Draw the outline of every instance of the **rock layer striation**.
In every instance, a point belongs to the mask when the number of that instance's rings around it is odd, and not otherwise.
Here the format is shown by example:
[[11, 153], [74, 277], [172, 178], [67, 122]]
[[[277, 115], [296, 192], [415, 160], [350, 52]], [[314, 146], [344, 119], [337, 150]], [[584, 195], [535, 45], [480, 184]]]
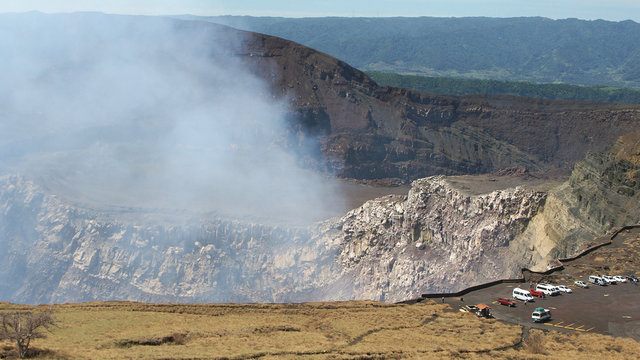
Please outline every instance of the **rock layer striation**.
[[520, 259], [511, 255], [509, 245], [544, 204], [545, 193], [520, 188], [501, 190], [477, 196], [466, 195], [450, 186], [444, 176], [417, 180], [407, 196], [391, 196], [370, 201], [339, 219], [333, 219], [305, 228], [293, 228], [220, 218], [214, 216], [166, 220], [158, 224], [156, 213], [149, 218], [123, 210], [101, 212], [81, 208], [47, 193], [34, 183], [16, 175], [2, 178], [3, 191], [0, 197], [0, 251], [3, 266], [0, 273], [0, 292], [7, 300], [34, 303], [120, 299], [147, 301], [275, 301], [330, 300], [364, 298], [395, 301], [419, 295], [422, 291], [456, 289], [470, 283], [517, 273]]
[[[574, 255], [613, 227], [639, 222], [638, 146], [639, 132], [621, 137], [609, 151], [590, 154], [576, 166], [569, 180], [561, 184], [526, 186], [500, 186], [484, 191], [471, 191], [456, 177], [434, 176], [414, 181], [408, 195], [391, 195], [369, 201], [343, 216], [305, 227], [274, 225], [260, 221], [230, 219], [212, 214], [167, 214], [141, 209], [87, 209], [50, 194], [35, 183], [19, 176], [5, 176], [0, 179], [0, 292], [5, 300], [32, 303], [118, 299], [149, 301], [296, 301], [362, 299], [401, 301], [429, 291], [453, 291], [490, 280], [517, 276], [522, 266], [543, 271], [554, 258]], [[502, 174], [488, 177], [488, 183], [502, 181]], [[474, 184], [480, 180], [469, 178], [465, 184]]]

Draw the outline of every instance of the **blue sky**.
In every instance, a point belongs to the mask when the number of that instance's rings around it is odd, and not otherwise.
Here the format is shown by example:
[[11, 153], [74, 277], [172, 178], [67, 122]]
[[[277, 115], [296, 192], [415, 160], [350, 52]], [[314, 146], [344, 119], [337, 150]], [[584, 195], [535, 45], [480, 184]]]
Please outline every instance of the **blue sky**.
[[492, 0], [488, 1], [466, 0], [395, 0], [391, 1], [375, 0], [319, 0], [315, 1], [293, 0], [114, 0], [0, 0], [0, 13], [13, 12], [21, 12], [35, 10], [49, 13], [83, 11], [98, 11], [108, 13], [131, 14], [151, 14], [240, 15], [297, 17], [320, 16], [419, 16], [455, 17], [474, 16], [506, 17], [525, 16], [542, 16], [556, 19], [563, 18], [600, 19], [616, 21], [630, 19], [640, 23], [640, 0]]

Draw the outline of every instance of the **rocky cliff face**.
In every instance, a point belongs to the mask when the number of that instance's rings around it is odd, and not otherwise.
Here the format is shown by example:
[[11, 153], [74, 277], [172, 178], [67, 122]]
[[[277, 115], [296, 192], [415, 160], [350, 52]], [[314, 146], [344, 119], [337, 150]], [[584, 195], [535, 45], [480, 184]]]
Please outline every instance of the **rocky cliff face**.
[[0, 208], [0, 292], [6, 300], [29, 303], [115, 299], [154, 301], [301, 301], [365, 298], [388, 301], [398, 301], [416, 297], [427, 291], [453, 291], [478, 283], [517, 276], [522, 266], [543, 271], [552, 259], [574, 254], [613, 227], [640, 221], [638, 206], [639, 186], [637, 182], [639, 132], [622, 137], [609, 151], [591, 154], [577, 165], [569, 181], [556, 185], [511, 186], [522, 179], [505, 180], [499, 175], [484, 177], [483, 181], [495, 187], [482, 189], [477, 178], [462, 181], [455, 177], [435, 176], [414, 181], [407, 196], [391, 195], [370, 201], [343, 216], [306, 227], [285, 227], [197, 214], [176, 215], [145, 212], [139, 209], [93, 210], [84, 209], [51, 195], [34, 183], [17, 176], [6, 176], [1, 179]]
[[345, 275], [353, 279], [354, 293], [360, 297], [396, 301], [419, 296], [421, 291], [443, 291], [456, 290], [487, 280], [517, 275], [523, 263], [529, 265], [528, 254], [516, 254], [512, 252], [513, 242], [543, 205], [546, 197], [544, 193], [519, 187], [493, 191], [479, 195], [467, 194], [451, 185], [445, 176], [436, 176], [415, 181], [407, 197], [390, 196], [368, 202], [360, 208], [353, 210], [337, 222], [333, 229], [322, 236], [339, 239], [340, 251], [337, 259]]
[[523, 235], [532, 246], [538, 248], [540, 253], [552, 258], [565, 256], [575, 253], [599, 236], [616, 227], [633, 224], [640, 222], [640, 216], [638, 192], [639, 188], [636, 176], [639, 169], [638, 154], [638, 141], [640, 135], [637, 131], [620, 137], [608, 150], [600, 152], [591, 152], [581, 161], [576, 164], [569, 180], [549, 191], [545, 208], [531, 221], [531, 225]]
[[394, 301], [414, 297], [418, 288], [427, 291], [452, 291], [485, 281], [518, 276], [522, 267], [543, 271], [554, 259], [575, 255], [613, 228], [640, 222], [640, 187], [637, 176], [640, 166], [640, 131], [621, 136], [609, 150], [589, 153], [583, 161], [577, 163], [569, 180], [559, 184], [533, 184], [527, 187], [511, 187], [510, 181], [503, 181], [500, 176], [489, 176], [489, 182], [505, 182], [507, 186], [495, 185], [499, 190], [485, 190], [479, 183], [488, 179], [474, 176], [466, 183], [480, 191], [470, 191], [466, 185], [454, 177], [431, 177], [415, 181], [407, 198], [392, 196], [371, 201], [342, 218], [326, 236], [337, 239], [341, 245], [338, 259], [343, 273], [353, 279], [354, 293], [367, 297]]
[[289, 102], [291, 124], [294, 132], [304, 133], [317, 140], [312, 142], [324, 156], [323, 162], [308, 158], [310, 166], [334, 172], [345, 178], [364, 180], [388, 180], [407, 183], [424, 176], [488, 173], [511, 167], [524, 167], [530, 170], [545, 170], [560, 168], [569, 171], [575, 162], [583, 159], [587, 151], [600, 151], [624, 134], [639, 128], [640, 106], [563, 101], [552, 101], [506, 96], [446, 96], [420, 93], [403, 89], [379, 86], [362, 72], [335, 58], [288, 40], [262, 34], [241, 31], [218, 25], [187, 21], [179, 26], [198, 30], [212, 28], [222, 36], [215, 39], [221, 51], [219, 57], [230, 56], [242, 62], [269, 85], [272, 97]]
[[45, 192], [38, 185], [19, 177], [3, 177], [0, 198], [0, 253], [2, 266], [0, 270], [0, 292], [4, 298], [13, 301], [33, 303], [117, 299], [133, 299], [143, 301], [276, 301], [284, 291], [289, 290], [288, 279], [294, 266], [303, 266], [307, 252], [313, 251], [316, 266], [322, 266], [323, 248], [307, 248], [302, 240], [310, 238], [306, 229], [286, 228], [212, 217], [207, 221], [199, 221], [183, 217], [165, 219], [160, 225], [157, 220], [164, 214], [151, 214], [152, 221], [142, 219], [139, 212], [102, 212], [84, 209], [71, 205]]
[[[0, 292], [4, 300], [28, 303], [117, 299], [149, 301], [286, 301], [366, 298], [393, 301], [414, 297], [425, 291], [454, 290], [479, 282], [515, 275], [521, 266], [543, 268], [555, 256], [570, 255], [590, 239], [616, 225], [638, 221], [637, 135], [622, 138], [609, 153], [592, 153], [576, 167], [570, 181], [547, 191], [511, 186], [476, 192], [466, 190], [447, 177], [437, 176], [416, 180], [407, 197], [394, 196], [371, 201], [340, 218], [305, 227], [274, 225], [263, 221], [227, 218], [213, 214], [149, 210], [144, 208], [78, 205], [24, 177], [4, 175], [0, 181]], [[513, 166], [539, 170], [569, 166], [588, 150], [603, 146], [620, 134], [638, 128], [639, 107], [544, 101], [506, 97], [457, 97], [437, 96], [378, 86], [363, 74], [336, 59], [282, 39], [216, 27], [218, 49], [212, 56], [242, 61], [269, 84], [271, 92], [264, 96], [288, 99], [292, 113], [291, 130], [310, 134], [324, 154], [309, 165], [360, 180], [383, 179], [406, 182], [426, 175], [487, 172]], [[39, 143], [32, 155], [46, 158], [61, 149], [32, 138], [16, 142], [5, 134], [4, 150]], [[213, 24], [176, 22], [175, 28], [207, 35]], [[27, 156], [6, 151], [2, 159], [20, 164]], [[56, 173], [63, 183], [66, 175], [63, 169]], [[90, 170], [104, 166], [97, 160]], [[307, 143], [283, 145], [307, 147]], [[80, 158], [81, 148], [72, 149]]]
[[439, 96], [400, 89], [378, 86], [363, 73], [336, 59], [295, 43], [266, 35], [247, 33], [242, 43], [242, 50], [234, 53], [271, 85], [273, 93], [288, 100], [299, 130], [317, 136], [322, 151], [331, 161], [328, 166], [344, 177], [359, 179], [394, 179], [407, 182], [424, 176], [487, 173], [510, 167], [524, 167], [532, 170], [565, 169], [569, 171], [575, 162], [583, 159], [587, 151], [601, 151], [621, 135], [638, 128], [639, 106], [560, 101], [550, 101], [504, 96]]
[[426, 178], [415, 182], [408, 196], [391, 196], [368, 202], [343, 217], [305, 228], [288, 228], [210, 217], [206, 220], [185, 219], [164, 221], [142, 220], [140, 214], [97, 212], [68, 204], [23, 178], [14, 176], [2, 178], [0, 245], [3, 266], [0, 275], [3, 297], [12, 301], [36, 303], [103, 299], [126, 299], [148, 301], [280, 301], [369, 298], [378, 300], [395, 301], [417, 296], [427, 290], [449, 290], [493, 278], [514, 275], [521, 265], [521, 257], [512, 255], [509, 245], [544, 203], [545, 195], [539, 192], [517, 188], [476, 196], [466, 195], [449, 185], [445, 177]]

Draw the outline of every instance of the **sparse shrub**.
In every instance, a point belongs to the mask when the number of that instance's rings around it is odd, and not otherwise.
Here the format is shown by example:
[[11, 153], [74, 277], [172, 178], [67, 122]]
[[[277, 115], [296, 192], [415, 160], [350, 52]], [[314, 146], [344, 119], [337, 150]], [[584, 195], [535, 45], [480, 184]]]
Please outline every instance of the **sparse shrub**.
[[134, 346], [157, 346], [165, 344], [176, 345], [184, 345], [187, 339], [187, 335], [180, 333], [173, 333], [171, 335], [159, 338], [157, 337], [150, 338], [146, 338], [139, 340], [124, 340], [117, 343], [116, 342], [116, 346], [122, 348], [128, 348]]
[[616, 352], [620, 353], [622, 350], [622, 346], [618, 345], [610, 345], [606, 347], [606, 349], [607, 351]]
[[19, 358], [24, 358], [27, 354], [32, 340], [38, 338], [44, 338], [45, 334], [41, 330], [43, 328], [49, 330], [50, 327], [56, 323], [50, 311], [36, 313], [28, 312], [18, 312], [2, 314], [2, 323], [0, 329], [0, 340], [8, 340], [16, 343]]
[[283, 325], [279, 325], [281, 326], [264, 326], [253, 330], [254, 333], [262, 333], [281, 332], [300, 332], [301, 330], [299, 327]]
[[173, 343], [176, 345], [183, 345], [185, 344], [187, 340], [187, 335], [185, 334], [179, 333], [175, 333], [172, 335], [173, 339]]
[[459, 351], [452, 349], [450, 349], [445, 352], [445, 353], [448, 358], [461, 358], [461, 354]]
[[536, 333], [531, 333], [525, 341], [524, 346], [525, 350], [532, 354], [545, 354], [545, 341], [544, 337], [541, 333], [535, 332]]

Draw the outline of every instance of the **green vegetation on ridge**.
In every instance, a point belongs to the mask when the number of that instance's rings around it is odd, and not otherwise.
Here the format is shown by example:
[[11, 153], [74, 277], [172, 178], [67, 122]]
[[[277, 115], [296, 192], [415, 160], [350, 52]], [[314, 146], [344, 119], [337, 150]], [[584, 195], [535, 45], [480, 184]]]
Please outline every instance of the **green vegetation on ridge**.
[[541, 83], [562, 83], [594, 86], [599, 85], [640, 88], [640, 24], [630, 20], [618, 22], [600, 20], [590, 21], [574, 19], [555, 20], [538, 17], [514, 18], [437, 18], [433, 17], [393, 18], [292, 18], [233, 16], [205, 17], [185, 16], [181, 18], [203, 20], [228, 25], [236, 28], [273, 35], [294, 41], [326, 53], [362, 70], [445, 77], [492, 79]]
[[499, 94], [520, 96], [554, 100], [570, 100], [608, 102], [631, 104], [640, 103], [640, 90], [625, 88], [594, 86], [589, 87], [564, 84], [540, 84], [525, 82], [515, 82], [491, 80], [432, 77], [413, 75], [404, 75], [371, 71], [367, 73], [375, 82], [382, 86], [389, 86], [409, 89], [427, 93], [457, 95], [488, 94], [494, 95]]

